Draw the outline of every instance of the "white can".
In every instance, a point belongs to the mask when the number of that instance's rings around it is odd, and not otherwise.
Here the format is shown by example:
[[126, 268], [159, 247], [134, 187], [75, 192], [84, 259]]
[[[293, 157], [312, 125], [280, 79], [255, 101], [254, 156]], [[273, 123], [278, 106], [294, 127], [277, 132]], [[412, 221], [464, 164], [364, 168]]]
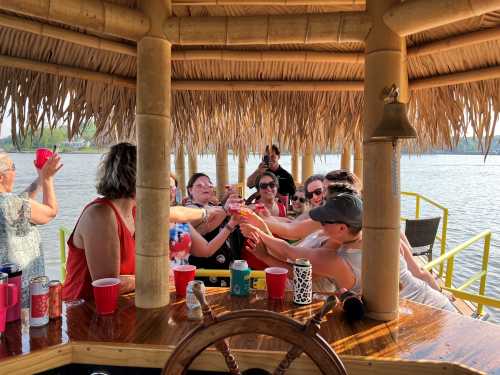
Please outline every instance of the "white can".
[[294, 285], [293, 302], [296, 304], [303, 305], [312, 304], [312, 265], [308, 259], [297, 259], [294, 264], [293, 269], [293, 287]]
[[30, 298], [30, 326], [35, 327], [43, 326], [49, 323], [49, 278], [46, 276], [39, 276], [31, 279], [29, 284]]
[[186, 299], [187, 315], [189, 320], [202, 320], [202, 313], [201, 306], [193, 291], [193, 287], [199, 284], [202, 294], [205, 294], [205, 286], [203, 282], [198, 280], [193, 280], [188, 283], [186, 291]]

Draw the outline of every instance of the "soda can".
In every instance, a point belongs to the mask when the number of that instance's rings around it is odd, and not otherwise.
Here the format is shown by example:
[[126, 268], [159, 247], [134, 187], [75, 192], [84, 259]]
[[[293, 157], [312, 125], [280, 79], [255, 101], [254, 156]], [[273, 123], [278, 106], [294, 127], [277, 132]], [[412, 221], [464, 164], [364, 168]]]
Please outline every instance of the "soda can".
[[62, 283], [58, 280], [51, 280], [49, 283], [49, 319], [56, 319], [62, 317]]
[[49, 320], [49, 278], [46, 276], [39, 276], [31, 279], [29, 284], [30, 300], [30, 326], [35, 327], [39, 327], [48, 324]]
[[234, 260], [230, 267], [230, 275], [231, 273], [230, 282], [230, 289], [231, 295], [238, 296], [248, 296], [250, 293], [250, 275], [251, 271], [247, 264], [246, 260]]
[[195, 285], [199, 285], [201, 290], [202, 294], [205, 294], [205, 286], [203, 281], [193, 280], [188, 283], [186, 290], [186, 298], [187, 316], [189, 320], [201, 320], [203, 316], [202, 313], [201, 306], [195, 294], [194, 293], [193, 289]]
[[296, 259], [296, 260], [293, 266], [293, 302], [296, 304], [303, 305], [312, 304], [312, 265], [308, 259]]

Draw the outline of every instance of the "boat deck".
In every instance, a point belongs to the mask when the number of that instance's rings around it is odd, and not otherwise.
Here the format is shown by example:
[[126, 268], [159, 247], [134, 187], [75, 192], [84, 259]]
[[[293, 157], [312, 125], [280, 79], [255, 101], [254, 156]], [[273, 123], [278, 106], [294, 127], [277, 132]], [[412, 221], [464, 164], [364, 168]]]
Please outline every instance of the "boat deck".
[[[62, 319], [51, 321], [49, 325], [41, 328], [29, 328], [25, 313], [22, 321], [9, 324], [0, 345], [0, 372], [9, 374], [38, 372], [72, 363], [79, 363], [162, 368], [173, 348], [198, 323], [187, 320], [184, 299], [176, 301], [174, 292], [171, 304], [161, 309], [153, 310], [142, 310], [134, 306], [133, 295], [121, 297], [119, 309], [113, 316], [103, 317], [96, 315], [94, 304], [85, 302], [67, 304]], [[352, 324], [348, 323], [340, 311], [335, 310], [328, 314], [321, 327], [321, 333], [346, 363], [346, 367], [351, 370], [358, 366], [369, 366], [369, 362], [360, 365], [356, 358], [360, 356], [391, 360], [397, 359], [442, 361], [458, 363], [492, 374], [500, 374], [500, 327], [490, 323], [474, 320], [461, 315], [431, 308], [407, 301], [402, 301], [399, 319], [385, 323], [367, 319]], [[290, 293], [283, 302], [267, 300], [266, 291], [253, 291], [249, 298], [231, 297], [226, 288], [208, 288], [207, 298], [216, 314], [250, 308], [272, 310], [302, 321], [308, 320], [320, 307], [327, 295], [315, 294], [314, 303], [305, 307], [292, 304]], [[288, 350], [288, 344], [266, 336], [246, 335], [232, 338], [231, 343], [242, 368], [260, 366], [269, 370], [274, 368], [283, 355]], [[209, 349], [193, 364], [192, 368], [198, 369], [225, 370], [224, 362], [218, 353]], [[289, 373], [309, 373], [315, 368], [307, 358], [301, 357], [294, 364]]]

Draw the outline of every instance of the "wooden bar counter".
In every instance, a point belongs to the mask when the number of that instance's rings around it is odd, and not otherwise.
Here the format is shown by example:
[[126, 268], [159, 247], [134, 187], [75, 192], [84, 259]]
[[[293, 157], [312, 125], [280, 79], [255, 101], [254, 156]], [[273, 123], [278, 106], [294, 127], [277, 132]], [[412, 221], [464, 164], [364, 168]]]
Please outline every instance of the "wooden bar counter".
[[[8, 324], [0, 345], [0, 374], [33, 373], [74, 363], [162, 368], [176, 344], [200, 322], [187, 321], [184, 299], [177, 300], [173, 292], [169, 306], [155, 310], [141, 310], [134, 306], [133, 295], [121, 297], [118, 312], [111, 316], [98, 316], [92, 303], [78, 301], [66, 304], [62, 319], [51, 321], [48, 326], [30, 329], [25, 311], [22, 321]], [[438, 310], [403, 300], [400, 307], [400, 316], [397, 320], [383, 323], [367, 319], [351, 324], [346, 321], [342, 313], [337, 310], [331, 312], [321, 326], [321, 333], [345, 362], [348, 372], [359, 373], [359, 367], [370, 366], [370, 361], [360, 361], [359, 356], [384, 359], [388, 362], [398, 359], [441, 361], [459, 363], [491, 374], [500, 374], [500, 327], [491, 323], [476, 321], [461, 315]], [[314, 303], [307, 306], [294, 305], [289, 294], [284, 302], [268, 301], [265, 291], [252, 291], [250, 298], [231, 297], [226, 288], [208, 288], [207, 299], [216, 314], [250, 308], [273, 310], [303, 322], [311, 317], [321, 306], [327, 295], [315, 294]], [[231, 345], [240, 363], [241, 368], [258, 367], [274, 369], [289, 347], [285, 342], [265, 336], [245, 335], [231, 338]], [[226, 370], [222, 357], [215, 350], [209, 349], [194, 362], [191, 368], [219, 371]], [[302, 355], [286, 373], [297, 374], [315, 371], [314, 365]], [[447, 371], [445, 363], [436, 374], [455, 373]]]

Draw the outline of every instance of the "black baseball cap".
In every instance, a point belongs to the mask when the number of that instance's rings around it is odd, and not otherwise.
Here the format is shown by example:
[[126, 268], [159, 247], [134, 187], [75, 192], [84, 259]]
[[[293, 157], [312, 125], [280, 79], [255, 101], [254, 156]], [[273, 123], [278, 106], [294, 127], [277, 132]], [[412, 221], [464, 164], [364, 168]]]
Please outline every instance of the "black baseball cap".
[[363, 207], [361, 199], [357, 196], [349, 193], [342, 193], [326, 200], [326, 202], [323, 206], [312, 209], [309, 213], [312, 220], [324, 223], [343, 223], [353, 228], [358, 229], [362, 228], [362, 221]]

